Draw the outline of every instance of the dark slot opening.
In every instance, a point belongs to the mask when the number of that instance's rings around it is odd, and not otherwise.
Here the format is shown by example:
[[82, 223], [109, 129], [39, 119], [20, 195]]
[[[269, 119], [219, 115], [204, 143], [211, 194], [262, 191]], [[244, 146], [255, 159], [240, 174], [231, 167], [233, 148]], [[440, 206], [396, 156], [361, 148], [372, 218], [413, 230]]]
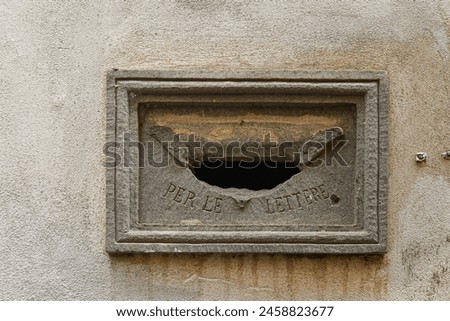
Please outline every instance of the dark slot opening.
[[238, 161], [234, 162], [228, 162], [221, 160], [215, 161], [203, 161], [198, 168], [192, 168], [194, 175], [199, 179], [209, 184], [225, 188], [244, 188], [252, 190], [260, 190], [273, 188], [286, 181], [299, 172], [299, 168], [293, 163], [289, 162], [275, 162], [271, 161], [249, 162]]

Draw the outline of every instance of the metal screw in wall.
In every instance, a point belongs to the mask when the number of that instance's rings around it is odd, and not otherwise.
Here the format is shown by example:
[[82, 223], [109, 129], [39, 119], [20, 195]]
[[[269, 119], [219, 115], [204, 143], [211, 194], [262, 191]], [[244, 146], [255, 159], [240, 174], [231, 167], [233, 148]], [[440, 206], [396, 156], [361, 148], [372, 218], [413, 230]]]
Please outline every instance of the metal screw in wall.
[[417, 152], [416, 155], [416, 162], [420, 163], [422, 162], [426, 162], [427, 154], [426, 152]]

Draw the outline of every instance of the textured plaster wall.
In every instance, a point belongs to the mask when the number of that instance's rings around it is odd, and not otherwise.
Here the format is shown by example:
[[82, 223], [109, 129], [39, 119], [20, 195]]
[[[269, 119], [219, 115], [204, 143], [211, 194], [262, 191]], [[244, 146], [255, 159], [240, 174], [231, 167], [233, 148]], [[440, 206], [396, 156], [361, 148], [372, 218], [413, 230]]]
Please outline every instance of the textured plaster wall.
[[[206, 1], [202, 0], [134, 1], [1, 1], [0, 6], [0, 209], [0, 299], [101, 299], [263, 299], [450, 299], [450, 162], [438, 155], [450, 147], [450, 55], [449, 51], [450, 5], [449, 0], [387, 1], [352, 0], [344, 1]], [[132, 69], [269, 70], [387, 70], [389, 77], [389, 252], [384, 257], [336, 256], [309, 257], [290, 255], [144, 255], [110, 256], [105, 253], [105, 175], [102, 146], [105, 141], [105, 72], [112, 67]], [[416, 151], [426, 151], [430, 155], [427, 164], [418, 166], [413, 159]]]

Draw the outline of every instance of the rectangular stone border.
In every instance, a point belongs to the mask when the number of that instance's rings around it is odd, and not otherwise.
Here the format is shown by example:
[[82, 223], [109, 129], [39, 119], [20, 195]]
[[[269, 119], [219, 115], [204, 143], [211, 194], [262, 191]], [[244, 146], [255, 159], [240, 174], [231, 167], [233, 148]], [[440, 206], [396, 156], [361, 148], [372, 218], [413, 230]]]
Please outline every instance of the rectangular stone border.
[[285, 93], [356, 94], [365, 97], [365, 119], [364, 140], [368, 137], [372, 139], [364, 154], [364, 221], [361, 231], [318, 232], [209, 232], [147, 231], [137, 228], [133, 211], [138, 196], [131, 186], [135, 186], [133, 169], [128, 170], [111, 168], [107, 169], [106, 201], [107, 205], [107, 251], [111, 253], [132, 252], [157, 253], [164, 252], [184, 252], [267, 253], [376, 254], [385, 253], [387, 249], [387, 121], [387, 77], [385, 72], [359, 71], [331, 72], [221, 72], [113, 70], [107, 74], [107, 116], [106, 141], [118, 141], [121, 132], [137, 129], [128, 128], [130, 115], [129, 94], [137, 92], [153, 92], [162, 94], [176, 91], [189, 94], [228, 91], [248, 93], [260, 90]]

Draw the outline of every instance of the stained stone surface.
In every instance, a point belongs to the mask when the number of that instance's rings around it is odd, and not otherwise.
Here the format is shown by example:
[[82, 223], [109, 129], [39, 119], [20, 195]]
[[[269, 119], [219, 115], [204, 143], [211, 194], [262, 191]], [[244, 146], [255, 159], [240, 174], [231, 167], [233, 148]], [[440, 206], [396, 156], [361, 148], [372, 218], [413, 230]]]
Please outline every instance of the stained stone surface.
[[[167, 128], [173, 135], [181, 134], [187, 142], [187, 135], [195, 134], [202, 145], [213, 142], [224, 146], [224, 152], [217, 156], [218, 160], [233, 158], [236, 162], [243, 161], [241, 153], [242, 145], [249, 141], [264, 147], [264, 138], [268, 134], [273, 144], [278, 146], [283, 142], [307, 141], [315, 133], [332, 125], [344, 127], [345, 139], [351, 141], [353, 145], [347, 144], [341, 154], [348, 163], [340, 165], [335, 161], [328, 166], [323, 165], [318, 168], [305, 166], [298, 175], [270, 190], [265, 189], [256, 191], [243, 188], [218, 188], [197, 179], [188, 167], [181, 167], [175, 161], [164, 167], [145, 165], [139, 173], [139, 221], [159, 230], [163, 229], [216, 230], [267, 230], [288, 231], [314, 228], [321, 230], [341, 225], [353, 225], [356, 220], [353, 201], [354, 184], [344, 184], [354, 180], [356, 133], [355, 134], [356, 114], [354, 106], [299, 106], [292, 104], [285, 106], [281, 104], [247, 106], [241, 103], [228, 106], [217, 106], [213, 104], [187, 107], [182, 104], [178, 106], [144, 107], [140, 110], [143, 114], [140, 121], [142, 125], [140, 138], [142, 142], [151, 142], [155, 147], [147, 153], [164, 152], [160, 159], [175, 157], [162, 148], [152, 135], [157, 137], [161, 130], [160, 126]], [[266, 159], [256, 156], [263, 154], [263, 150], [254, 150], [256, 161], [264, 162]], [[278, 148], [272, 147], [272, 159], [280, 158]], [[333, 204], [330, 198], [331, 194], [340, 198], [339, 203]], [[226, 146], [235, 146], [233, 153], [226, 154]], [[244, 179], [237, 174], [233, 179], [238, 181]], [[206, 155], [195, 155], [200, 161]], [[268, 179], [262, 175], [258, 179], [262, 181]], [[287, 149], [279, 152], [290, 153]], [[212, 169], [209, 175], [215, 175]], [[253, 171], [248, 167], [247, 172]], [[345, 189], [339, 187], [347, 185]]]
[[[166, 252], [216, 252], [383, 253], [386, 248], [386, 226], [385, 222], [386, 160], [386, 85], [384, 73], [261, 73], [257, 74], [233, 73], [223, 74], [126, 71], [112, 71], [110, 75], [109, 100], [108, 136], [118, 142], [116, 164], [109, 169], [110, 181], [108, 187], [109, 203], [116, 205], [109, 210], [109, 251]], [[283, 169], [288, 166], [298, 170], [273, 186], [257, 188], [275, 176], [268, 175], [267, 160]], [[206, 178], [196, 174], [204, 166], [214, 167], [215, 162], [225, 162], [223, 176], [210, 167]], [[243, 181], [254, 175], [255, 187], [247, 187]], [[256, 174], [256, 169], [244, 168], [264, 163], [266, 167]], [[228, 180], [225, 188], [220, 180]], [[240, 170], [227, 170], [226, 166]]]

